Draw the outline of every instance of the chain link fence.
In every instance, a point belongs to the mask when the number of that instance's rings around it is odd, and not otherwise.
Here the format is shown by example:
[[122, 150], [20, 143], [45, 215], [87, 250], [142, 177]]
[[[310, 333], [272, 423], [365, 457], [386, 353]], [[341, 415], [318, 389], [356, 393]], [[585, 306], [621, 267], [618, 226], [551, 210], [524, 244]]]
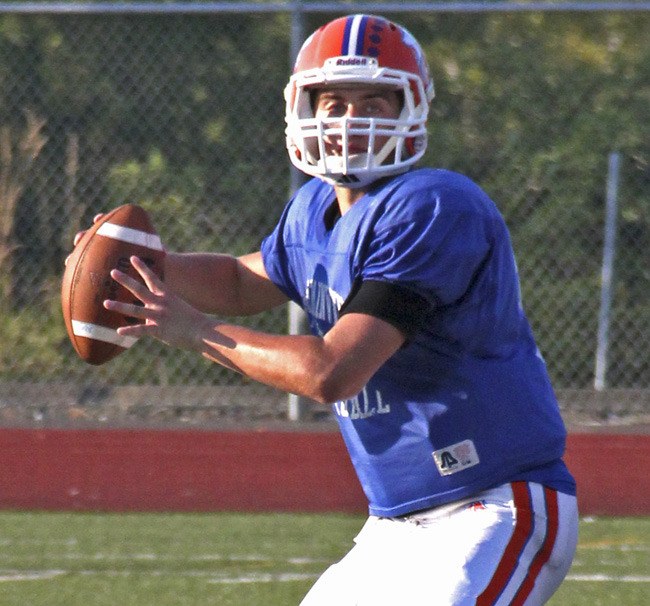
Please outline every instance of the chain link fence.
[[[342, 11], [312, 12], [305, 1], [298, 17], [287, 10], [226, 11], [133, 13], [17, 12], [0, 8], [0, 424], [85, 422], [206, 423], [286, 418], [286, 396], [250, 382], [200, 358], [144, 341], [103, 367], [88, 367], [76, 357], [66, 336], [59, 305], [60, 278], [74, 233], [91, 223], [93, 215], [129, 201], [149, 210], [168, 249], [223, 251], [239, 254], [254, 250], [278, 218], [294, 182], [284, 148], [282, 90], [288, 78], [297, 30], [303, 36]], [[650, 383], [650, 118], [650, 11], [449, 11], [423, 3], [421, 10], [389, 13], [419, 38], [430, 62], [437, 91], [432, 108], [426, 164], [460, 170], [478, 181], [493, 197], [510, 226], [519, 263], [525, 306], [566, 412], [612, 415], [648, 414]], [[611, 299], [605, 316], [602, 286], [608, 179], [617, 179]], [[272, 333], [287, 331], [286, 308], [244, 322]], [[601, 334], [606, 334], [604, 382], [594, 391], [596, 357]], [[617, 175], [608, 170], [608, 159], [615, 150], [621, 159]]]

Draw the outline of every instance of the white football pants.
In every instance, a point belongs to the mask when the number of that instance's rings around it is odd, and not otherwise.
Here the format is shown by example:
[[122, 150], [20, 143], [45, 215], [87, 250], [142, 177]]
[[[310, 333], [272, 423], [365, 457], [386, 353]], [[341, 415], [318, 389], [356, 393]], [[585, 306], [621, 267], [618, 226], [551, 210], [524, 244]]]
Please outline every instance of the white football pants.
[[535, 483], [516, 482], [483, 492], [468, 499], [400, 518], [370, 517], [356, 538], [354, 547], [343, 559], [326, 570], [303, 600], [301, 606], [535, 606], [545, 603], [557, 589], [569, 570], [577, 546], [578, 518], [576, 498]]

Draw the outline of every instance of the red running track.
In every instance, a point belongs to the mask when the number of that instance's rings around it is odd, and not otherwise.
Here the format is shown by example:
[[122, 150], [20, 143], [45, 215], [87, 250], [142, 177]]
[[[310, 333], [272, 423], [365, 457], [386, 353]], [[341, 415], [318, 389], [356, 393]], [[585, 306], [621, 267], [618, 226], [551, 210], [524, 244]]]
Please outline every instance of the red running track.
[[[158, 430], [64, 430], [0, 429], [0, 508], [17, 509], [132, 511], [323, 511], [366, 512], [366, 503], [338, 432], [324, 432], [231, 431], [225, 432]], [[568, 439], [566, 461], [578, 481], [580, 510], [583, 515], [650, 515], [650, 476], [647, 472], [647, 463], [650, 459], [650, 435], [571, 434]]]

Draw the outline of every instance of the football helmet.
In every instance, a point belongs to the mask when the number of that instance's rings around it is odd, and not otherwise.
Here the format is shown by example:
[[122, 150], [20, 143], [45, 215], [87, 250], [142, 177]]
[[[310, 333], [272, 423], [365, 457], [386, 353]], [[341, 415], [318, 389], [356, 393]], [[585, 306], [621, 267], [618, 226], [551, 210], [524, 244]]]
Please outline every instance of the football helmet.
[[[382, 17], [359, 14], [336, 19], [318, 29], [304, 43], [297, 57], [292, 75], [285, 89], [286, 113], [286, 144], [292, 163], [302, 171], [330, 183], [351, 188], [363, 187], [382, 177], [399, 174], [409, 169], [424, 153], [427, 141], [426, 121], [434, 90], [427, 63], [419, 44], [406, 29]], [[345, 84], [382, 86], [400, 91], [403, 102], [400, 115], [395, 119], [364, 117], [315, 118], [311, 91]], [[347, 142], [350, 135], [367, 137], [367, 153], [348, 153]], [[342, 141], [341, 155], [327, 155], [325, 137], [338, 138]], [[376, 137], [388, 138], [381, 149], [374, 150]]]

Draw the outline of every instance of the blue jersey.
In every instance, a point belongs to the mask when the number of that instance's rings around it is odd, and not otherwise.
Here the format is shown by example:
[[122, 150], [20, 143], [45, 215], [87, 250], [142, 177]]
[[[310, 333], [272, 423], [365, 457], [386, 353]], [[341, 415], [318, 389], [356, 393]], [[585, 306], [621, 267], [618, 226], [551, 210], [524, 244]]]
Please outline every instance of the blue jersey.
[[518, 276], [508, 230], [495, 205], [479, 187], [466, 177], [446, 170], [419, 169], [377, 183], [332, 225], [324, 220], [336, 203], [333, 188], [317, 179], [307, 182], [288, 203], [274, 232], [262, 242], [263, 262], [271, 280], [306, 311], [313, 334], [324, 335], [337, 321], [341, 307], [358, 281], [386, 282], [406, 288], [423, 298], [428, 306], [418, 331], [380, 368], [356, 397], [332, 405], [357, 474], [369, 501], [371, 515], [396, 516], [461, 499], [490, 487], [514, 480], [535, 481], [575, 495], [574, 481], [562, 462], [566, 433], [549, 379], [521, 304]]

